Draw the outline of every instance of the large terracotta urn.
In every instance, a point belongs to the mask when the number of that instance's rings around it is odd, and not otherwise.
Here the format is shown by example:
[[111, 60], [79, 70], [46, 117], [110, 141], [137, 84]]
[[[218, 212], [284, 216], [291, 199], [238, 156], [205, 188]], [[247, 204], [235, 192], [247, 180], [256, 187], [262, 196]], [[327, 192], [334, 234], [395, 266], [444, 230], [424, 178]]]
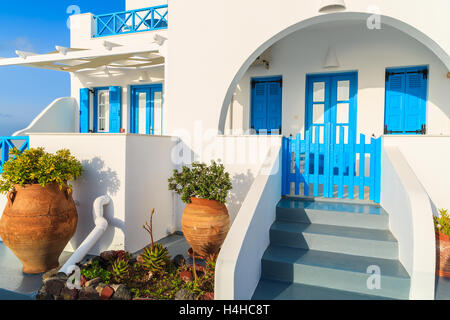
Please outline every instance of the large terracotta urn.
[[213, 253], [217, 253], [222, 245], [230, 228], [230, 221], [228, 211], [225, 205], [215, 200], [209, 200], [192, 197], [191, 202], [186, 207], [183, 213], [181, 223], [184, 236], [186, 240], [192, 247], [196, 255], [203, 256]]
[[442, 233], [436, 231], [436, 272], [439, 276], [444, 277], [450, 278], [450, 237]]
[[45, 187], [33, 184], [22, 187], [17, 184], [12, 192], [7, 193], [8, 202], [0, 221], [0, 235], [5, 244], [23, 262], [23, 273], [36, 274], [48, 271], [59, 266], [58, 259], [64, 248], [75, 233], [78, 217], [75, 205], [71, 193], [66, 186], [61, 190], [57, 184], [51, 184]]

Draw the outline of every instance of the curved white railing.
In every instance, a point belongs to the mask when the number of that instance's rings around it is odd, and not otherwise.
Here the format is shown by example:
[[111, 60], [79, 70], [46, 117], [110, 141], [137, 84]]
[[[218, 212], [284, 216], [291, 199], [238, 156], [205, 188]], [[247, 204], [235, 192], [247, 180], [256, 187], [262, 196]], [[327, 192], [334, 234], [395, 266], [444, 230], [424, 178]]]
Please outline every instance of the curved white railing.
[[276, 206], [280, 199], [281, 193], [281, 138], [280, 144], [271, 148], [266, 159], [265, 163], [253, 183], [243, 203], [222, 247], [216, 264], [215, 287], [215, 300], [246, 300], [251, 298], [260, 279], [261, 273], [261, 259], [270, 242], [269, 235], [269, 230], [275, 219]]
[[31, 123], [28, 127], [22, 130], [15, 132], [12, 136], [24, 136], [33, 133], [37, 133], [41, 132], [50, 133], [55, 132], [60, 133], [76, 132], [77, 129], [76, 118], [78, 108], [76, 99], [71, 97], [63, 97], [55, 100], [40, 113]]
[[435, 236], [433, 222], [433, 214], [430, 200], [428, 195], [401, 152], [397, 147], [389, 146], [384, 146], [382, 152], [381, 189], [381, 204], [388, 213], [390, 218], [390, 229], [399, 242], [399, 259], [411, 276], [410, 299], [434, 299], [435, 275]]
[[65, 274], [69, 274], [74, 271], [76, 263], [78, 263], [87, 255], [89, 251], [97, 242], [106, 230], [108, 226], [108, 222], [103, 216], [103, 207], [109, 204], [111, 200], [109, 196], [102, 196], [97, 198], [94, 202], [93, 209], [93, 216], [95, 224], [95, 227], [85, 240], [81, 244], [72, 255], [59, 271], [60, 272], [64, 272]]

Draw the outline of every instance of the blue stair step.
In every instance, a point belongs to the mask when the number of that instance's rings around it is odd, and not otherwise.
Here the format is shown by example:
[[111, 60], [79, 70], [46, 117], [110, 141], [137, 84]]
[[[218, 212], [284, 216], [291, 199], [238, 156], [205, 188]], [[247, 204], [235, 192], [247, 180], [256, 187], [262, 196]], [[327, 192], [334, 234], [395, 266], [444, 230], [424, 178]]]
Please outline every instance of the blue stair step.
[[[262, 278], [265, 279], [303, 284], [342, 290], [364, 294], [374, 295], [398, 299], [407, 299], [409, 294], [410, 277], [407, 272], [398, 260], [383, 259], [371, 257], [356, 256], [338, 253], [293, 248], [270, 245], [263, 256], [262, 263]], [[372, 274], [367, 272], [369, 266], [377, 266], [381, 272], [381, 285], [380, 289], [370, 289], [367, 285], [367, 281]]]
[[392, 300], [390, 299], [378, 296], [363, 294], [328, 288], [301, 284], [276, 281], [262, 279], [259, 283], [252, 298], [254, 300]]
[[379, 230], [362, 228], [335, 226], [331, 225], [311, 224], [298, 223], [292, 222], [277, 221], [271, 226], [270, 233], [270, 239], [272, 244], [283, 246], [298, 248], [332, 252], [388, 259], [398, 259], [398, 242], [389, 230]]
[[287, 221], [311, 224], [322, 224], [363, 228], [376, 229], [389, 229], [389, 218], [387, 213], [379, 205], [342, 203], [325, 201], [304, 201], [288, 199], [282, 199], [277, 206], [276, 212], [278, 221]]

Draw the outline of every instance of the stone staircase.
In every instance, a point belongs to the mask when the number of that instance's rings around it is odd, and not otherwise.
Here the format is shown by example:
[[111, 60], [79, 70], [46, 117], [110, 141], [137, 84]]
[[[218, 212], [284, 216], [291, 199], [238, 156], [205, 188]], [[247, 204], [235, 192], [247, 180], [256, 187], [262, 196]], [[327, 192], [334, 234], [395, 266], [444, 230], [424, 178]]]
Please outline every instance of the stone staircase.
[[[389, 230], [389, 216], [379, 205], [371, 203], [347, 203], [339, 201], [287, 198], [280, 201], [276, 209], [276, 220], [270, 230], [270, 244], [262, 258], [262, 276], [253, 296], [254, 300], [270, 300], [274, 299], [291, 300], [328, 300], [409, 299], [410, 276], [398, 260], [398, 242]], [[380, 272], [380, 288], [372, 281], [374, 269]]]

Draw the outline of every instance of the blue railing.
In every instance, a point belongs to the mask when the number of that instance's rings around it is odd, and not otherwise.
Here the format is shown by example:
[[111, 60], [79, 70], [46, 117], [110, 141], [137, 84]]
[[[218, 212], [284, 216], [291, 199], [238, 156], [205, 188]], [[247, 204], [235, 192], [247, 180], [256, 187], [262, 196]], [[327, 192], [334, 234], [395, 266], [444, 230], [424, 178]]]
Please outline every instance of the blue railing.
[[168, 28], [168, 5], [161, 5], [147, 8], [100, 15], [94, 16], [96, 27], [96, 33], [93, 37], [99, 37], [148, 31], [164, 29]]
[[0, 175], [3, 171], [3, 163], [5, 163], [9, 158], [9, 152], [10, 150], [15, 148], [22, 152], [29, 149], [29, 137], [0, 137]]
[[[366, 138], [365, 134], [360, 134], [360, 143], [345, 143], [345, 129], [341, 125], [337, 131], [335, 125], [325, 125], [322, 132], [319, 126], [314, 127], [314, 140], [311, 132], [307, 131], [302, 141], [300, 134], [295, 138], [283, 138], [282, 196], [296, 195], [332, 198], [355, 198], [355, 187], [358, 187], [358, 199], [365, 199], [365, 189], [369, 187], [369, 199], [379, 204], [380, 199], [381, 155], [381, 138], [371, 138], [371, 143], [366, 145]], [[357, 173], [356, 166], [359, 161], [359, 172]], [[323, 191], [319, 195], [320, 186]], [[339, 143], [337, 143], [337, 136], [339, 136]], [[366, 172], [371, 172], [367, 177]], [[337, 186], [337, 193], [334, 187]], [[367, 164], [371, 167], [366, 168]], [[359, 153], [359, 159], [356, 158]], [[313, 190], [310, 189], [313, 184]]]

